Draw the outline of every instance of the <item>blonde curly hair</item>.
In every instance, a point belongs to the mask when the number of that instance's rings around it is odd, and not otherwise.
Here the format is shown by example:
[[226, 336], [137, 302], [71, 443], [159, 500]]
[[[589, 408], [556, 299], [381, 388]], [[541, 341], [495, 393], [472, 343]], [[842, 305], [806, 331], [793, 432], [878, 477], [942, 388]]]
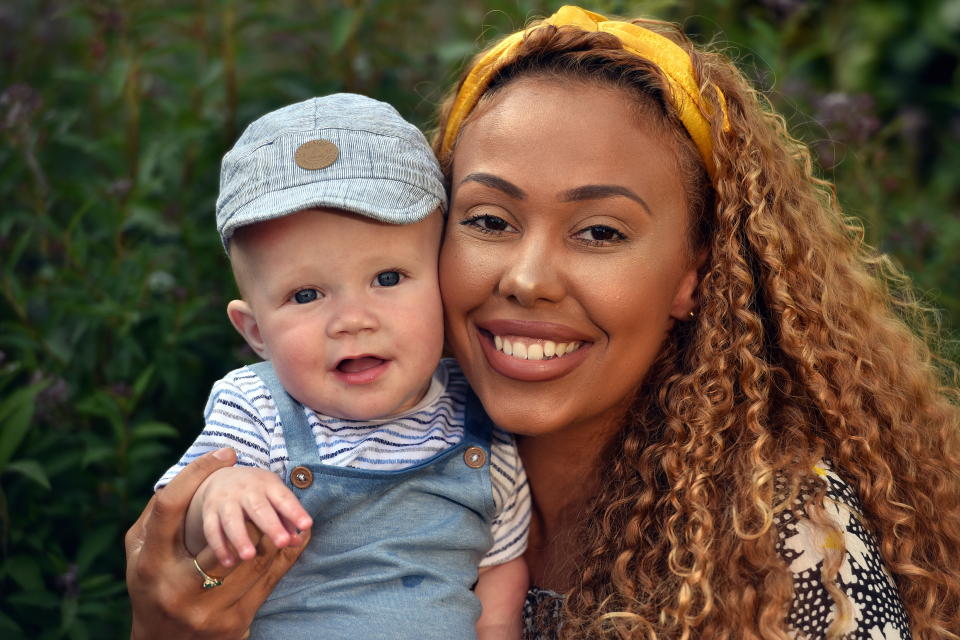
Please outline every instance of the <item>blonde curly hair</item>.
[[[934, 354], [938, 326], [913, 295], [908, 277], [890, 261], [864, 244], [861, 225], [841, 214], [831, 184], [814, 176], [809, 149], [789, 135], [783, 120], [725, 56], [695, 48], [676, 26], [654, 21], [632, 21], [671, 39], [689, 53], [712, 124], [716, 177], [712, 180], [665, 93], [670, 89], [657, 67], [623, 50], [618, 39], [609, 34], [545, 25], [528, 33], [514, 59], [495, 75], [480, 104], [517, 78], [551, 76], [619, 87], [634, 97], [645, 113], [654, 113], [675, 139], [691, 212], [690, 249], [707, 254], [697, 294], [699, 307], [696, 322], [677, 324], [644, 382], [616, 440], [609, 445], [601, 488], [584, 520], [576, 586], [566, 594], [562, 635], [567, 638], [790, 638], [786, 617], [793, 597], [793, 577], [777, 548], [776, 516], [790, 509], [827, 535], [843, 535], [823, 510], [824, 484], [816, 482], [814, 467], [826, 460], [860, 497], [866, 520], [905, 605], [915, 639], [960, 638], [960, 418], [955, 368]], [[851, 606], [836, 582], [844, 549], [827, 550], [822, 577], [838, 611], [828, 635], [838, 637]], [[443, 167], [449, 176], [453, 153], [439, 153], [456, 88], [441, 108], [434, 140]], [[728, 126], [723, 128], [715, 88], [725, 95]]]

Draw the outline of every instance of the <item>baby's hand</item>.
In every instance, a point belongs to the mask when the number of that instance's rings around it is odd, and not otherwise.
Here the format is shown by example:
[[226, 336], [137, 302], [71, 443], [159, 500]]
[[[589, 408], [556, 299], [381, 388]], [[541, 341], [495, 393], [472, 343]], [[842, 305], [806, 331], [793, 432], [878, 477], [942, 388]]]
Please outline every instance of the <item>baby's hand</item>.
[[195, 500], [201, 500], [202, 530], [207, 543], [224, 566], [230, 566], [234, 560], [228, 544], [233, 547], [242, 560], [249, 560], [257, 554], [247, 531], [245, 520], [249, 520], [279, 548], [287, 546], [298, 531], [309, 529], [312, 525], [312, 519], [289, 489], [275, 473], [263, 469], [236, 466], [221, 469], [212, 474], [198, 491]]

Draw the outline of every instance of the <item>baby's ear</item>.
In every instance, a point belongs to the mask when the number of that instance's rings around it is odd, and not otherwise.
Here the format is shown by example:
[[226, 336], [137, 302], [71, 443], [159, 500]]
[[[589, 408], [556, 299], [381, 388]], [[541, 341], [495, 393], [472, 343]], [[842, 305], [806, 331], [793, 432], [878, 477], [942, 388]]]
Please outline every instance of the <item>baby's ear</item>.
[[259, 328], [256, 318], [250, 305], [243, 300], [233, 300], [228, 303], [227, 314], [232, 324], [249, 345], [261, 358], [269, 359], [269, 354]]

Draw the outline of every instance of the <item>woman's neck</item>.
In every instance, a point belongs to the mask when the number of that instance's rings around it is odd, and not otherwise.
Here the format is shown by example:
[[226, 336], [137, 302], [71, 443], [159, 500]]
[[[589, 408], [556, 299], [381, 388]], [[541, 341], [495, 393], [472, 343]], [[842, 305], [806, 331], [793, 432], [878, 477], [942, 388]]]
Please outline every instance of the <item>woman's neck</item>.
[[594, 428], [571, 429], [560, 433], [518, 438], [518, 448], [529, 483], [533, 506], [528, 547], [526, 558], [530, 569], [532, 585], [561, 591], [566, 590], [573, 582], [577, 563], [577, 535], [585, 510], [597, 488], [600, 456], [615, 429], [600, 423]]
[[596, 468], [597, 452], [575, 446], [569, 440], [545, 436], [520, 438], [518, 448], [530, 486], [535, 512], [544, 522], [548, 531], [563, 519], [562, 514], [574, 505], [583, 503], [592, 492]]

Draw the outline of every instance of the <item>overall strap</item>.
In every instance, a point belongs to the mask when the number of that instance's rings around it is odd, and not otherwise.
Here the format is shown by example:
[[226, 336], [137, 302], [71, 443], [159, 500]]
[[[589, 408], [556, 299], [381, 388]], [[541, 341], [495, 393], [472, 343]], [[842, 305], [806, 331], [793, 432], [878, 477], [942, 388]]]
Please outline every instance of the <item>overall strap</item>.
[[465, 404], [464, 431], [463, 443], [480, 446], [489, 449], [491, 442], [493, 424], [473, 390], [468, 387]]
[[283, 387], [278, 378], [272, 365], [268, 360], [248, 366], [261, 378], [269, 390], [277, 409], [281, 424], [288, 457], [291, 465], [311, 462], [317, 458], [317, 447], [316, 442], [302, 405], [290, 396]]

